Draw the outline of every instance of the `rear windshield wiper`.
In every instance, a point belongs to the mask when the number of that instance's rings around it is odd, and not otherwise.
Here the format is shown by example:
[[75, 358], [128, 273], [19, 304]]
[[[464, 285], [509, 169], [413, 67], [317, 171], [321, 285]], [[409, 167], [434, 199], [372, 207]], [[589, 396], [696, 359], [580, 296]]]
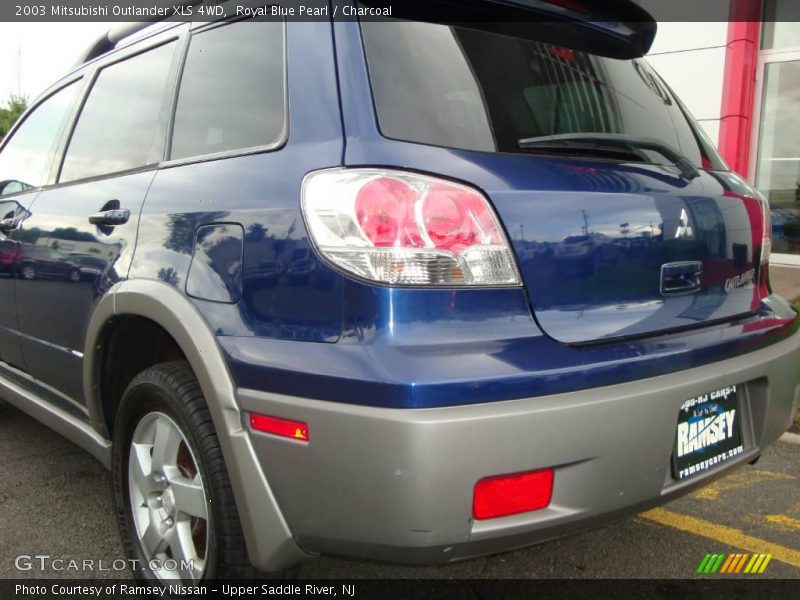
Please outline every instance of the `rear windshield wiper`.
[[659, 153], [676, 166], [688, 181], [699, 176], [699, 172], [689, 159], [668, 145], [653, 139], [631, 137], [621, 134], [599, 133], [570, 133], [519, 139], [518, 144], [520, 148], [533, 150], [562, 152], [566, 150], [594, 151], [599, 152], [624, 149], [640, 157], [645, 161], [649, 162], [646, 156], [640, 151], [649, 150]]

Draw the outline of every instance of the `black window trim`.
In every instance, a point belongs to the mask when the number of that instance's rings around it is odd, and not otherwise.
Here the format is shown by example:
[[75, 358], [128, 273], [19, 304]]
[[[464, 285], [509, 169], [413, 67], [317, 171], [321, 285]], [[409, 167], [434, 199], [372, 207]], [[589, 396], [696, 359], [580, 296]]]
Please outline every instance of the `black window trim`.
[[[90, 64], [84, 74], [85, 82], [81, 95], [70, 117], [68, 131], [61, 139], [56, 154], [56, 160], [50, 174], [49, 184], [42, 189], [52, 189], [118, 177], [157, 169], [165, 155], [166, 147], [169, 107], [176, 92], [178, 68], [186, 48], [190, 23], [186, 23], [180, 26], [159, 31], [134, 43], [114, 51]], [[86, 102], [101, 72], [106, 68], [173, 42], [176, 46], [169, 69], [166, 89], [163, 95], [157, 126], [157, 134], [161, 140], [161, 159], [157, 161], [135, 167], [62, 182], [60, 180], [68, 149]]]
[[260, 145], [217, 152], [190, 156], [177, 159], [170, 159], [178, 99], [190, 43], [193, 36], [210, 30], [240, 22], [252, 19], [245, 17], [209, 23], [203, 23], [202, 26], [192, 28], [190, 32], [182, 54], [180, 67], [171, 106], [170, 117], [165, 156], [164, 160], [159, 164], [157, 168], [170, 168], [192, 164], [250, 155], [277, 151], [284, 147], [288, 141], [290, 124], [289, 103], [288, 57], [288, 36], [287, 23], [286, 19], [281, 19], [282, 31], [283, 101], [284, 117], [281, 135], [276, 141]]

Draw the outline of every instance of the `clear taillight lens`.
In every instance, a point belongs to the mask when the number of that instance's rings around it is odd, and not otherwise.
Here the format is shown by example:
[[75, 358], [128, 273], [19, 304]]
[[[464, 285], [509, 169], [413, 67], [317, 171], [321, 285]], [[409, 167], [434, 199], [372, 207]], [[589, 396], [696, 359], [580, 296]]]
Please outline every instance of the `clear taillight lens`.
[[771, 251], [771, 235], [772, 231], [771, 218], [771, 212], [767, 200], [762, 198], [761, 204], [763, 231], [762, 229], [761, 260], [761, 264], [768, 264], [769, 262]]
[[421, 286], [520, 286], [520, 278], [512, 252], [497, 218], [485, 197], [475, 189], [443, 180], [401, 171], [381, 169], [349, 169], [341, 168], [314, 172], [305, 177], [302, 192], [302, 208], [311, 238], [323, 257], [343, 269], [362, 278], [387, 284]]

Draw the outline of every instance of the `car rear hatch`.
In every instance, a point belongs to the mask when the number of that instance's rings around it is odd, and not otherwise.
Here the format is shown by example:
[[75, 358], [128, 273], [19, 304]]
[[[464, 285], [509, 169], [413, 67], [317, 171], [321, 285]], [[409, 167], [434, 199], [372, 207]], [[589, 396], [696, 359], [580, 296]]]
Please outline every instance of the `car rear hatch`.
[[759, 269], [769, 210], [756, 191], [727, 169], [711, 143], [675, 96], [644, 59], [610, 58], [602, 43], [595, 53], [584, 35], [579, 49], [467, 27], [417, 22], [362, 22], [361, 26], [375, 108], [384, 143], [370, 146], [370, 154], [350, 154], [351, 161], [397, 164], [458, 179], [483, 191], [495, 208], [512, 243], [534, 315], [546, 334], [564, 343], [580, 343], [665, 332], [740, 317], [758, 309], [766, 289], [766, 269]]

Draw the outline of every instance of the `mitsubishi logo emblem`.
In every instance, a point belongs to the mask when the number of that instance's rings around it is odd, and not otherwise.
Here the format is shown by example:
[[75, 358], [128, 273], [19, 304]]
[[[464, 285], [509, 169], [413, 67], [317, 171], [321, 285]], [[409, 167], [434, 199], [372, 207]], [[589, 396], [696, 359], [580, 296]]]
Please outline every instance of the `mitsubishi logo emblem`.
[[681, 213], [679, 219], [679, 223], [675, 233], [675, 238], [685, 238], [693, 236], [693, 232], [691, 227], [689, 224], [689, 218], [685, 208], [681, 208]]

